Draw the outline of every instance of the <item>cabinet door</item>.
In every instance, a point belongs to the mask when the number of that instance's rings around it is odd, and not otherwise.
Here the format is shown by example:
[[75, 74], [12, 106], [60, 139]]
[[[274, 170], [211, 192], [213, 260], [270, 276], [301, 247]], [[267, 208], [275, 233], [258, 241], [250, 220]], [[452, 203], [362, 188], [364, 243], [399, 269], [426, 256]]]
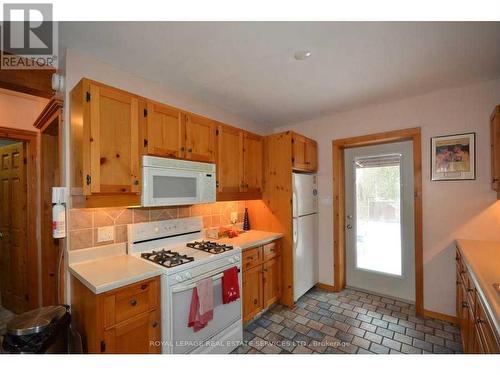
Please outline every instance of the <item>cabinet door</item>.
[[297, 134], [293, 134], [292, 143], [292, 148], [293, 168], [301, 170], [307, 170], [306, 157], [306, 137]]
[[306, 168], [310, 171], [316, 171], [317, 169], [317, 144], [314, 140], [310, 139], [306, 140], [305, 156], [305, 160]]
[[247, 321], [253, 318], [256, 314], [262, 310], [263, 306], [263, 298], [262, 291], [263, 293], [262, 282], [262, 266], [259, 266], [243, 271], [243, 283], [242, 287], [243, 291], [243, 320]]
[[186, 153], [185, 155], [186, 159], [204, 162], [215, 162], [215, 133], [216, 125], [214, 121], [203, 117], [191, 114], [186, 114]]
[[497, 107], [491, 118], [491, 132], [490, 136], [491, 146], [491, 157], [492, 179], [492, 189], [500, 193], [500, 107]]
[[104, 342], [101, 347], [105, 353], [122, 354], [135, 354], [160, 353], [160, 346], [151, 345], [151, 342], [160, 340], [161, 335], [160, 324], [160, 315], [158, 309], [154, 311], [140, 315], [104, 332]]
[[259, 193], [262, 192], [263, 159], [263, 138], [259, 136], [245, 132], [243, 136], [243, 176], [242, 191], [247, 192], [255, 192]]
[[281, 257], [277, 257], [272, 259], [265, 262], [263, 266], [263, 304], [264, 308], [266, 308], [277, 301], [278, 301], [281, 295]]
[[180, 110], [167, 106], [151, 102], [147, 102], [143, 115], [145, 119], [146, 132], [144, 140], [145, 152], [149, 155], [168, 157], [182, 158], [184, 154], [185, 126], [184, 122], [185, 118]]
[[219, 125], [217, 135], [217, 176], [218, 192], [225, 193], [232, 193], [239, 192], [242, 181], [242, 131], [238, 129], [222, 125]]
[[138, 128], [138, 101], [137, 97], [122, 91], [105, 86], [90, 83], [87, 97], [89, 108], [89, 133], [87, 148], [84, 144], [84, 168], [83, 178], [84, 194], [89, 195], [95, 193], [113, 194], [122, 193], [139, 193], [139, 151]]

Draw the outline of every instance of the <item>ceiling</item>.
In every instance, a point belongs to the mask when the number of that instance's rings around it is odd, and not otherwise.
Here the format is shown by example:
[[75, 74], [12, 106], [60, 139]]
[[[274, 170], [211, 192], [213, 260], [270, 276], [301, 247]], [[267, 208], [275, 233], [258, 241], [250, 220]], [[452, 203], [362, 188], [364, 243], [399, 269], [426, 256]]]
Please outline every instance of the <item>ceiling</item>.
[[[62, 46], [86, 53], [193, 98], [206, 102], [259, 124], [271, 127], [290, 124], [333, 113], [372, 104], [500, 77], [500, 22], [229, 22], [95, 22], [91, 24], [80, 22], [61, 22], [59, 32]], [[294, 59], [295, 50], [309, 49], [313, 55], [308, 59], [300, 62]]]

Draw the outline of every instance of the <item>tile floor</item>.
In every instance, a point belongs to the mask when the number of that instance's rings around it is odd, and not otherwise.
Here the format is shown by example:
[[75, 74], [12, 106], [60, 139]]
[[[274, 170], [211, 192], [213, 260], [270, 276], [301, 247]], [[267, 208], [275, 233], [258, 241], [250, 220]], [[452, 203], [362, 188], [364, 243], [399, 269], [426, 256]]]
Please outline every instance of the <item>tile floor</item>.
[[445, 353], [449, 354], [462, 352], [458, 327], [450, 323], [428, 318], [423, 319], [416, 316], [414, 305], [350, 289], [346, 289], [338, 294], [314, 288], [297, 301], [295, 308], [291, 310], [278, 304], [246, 326], [244, 332], [244, 343], [232, 352], [237, 354], [320, 353], [359, 354], [393, 354]]

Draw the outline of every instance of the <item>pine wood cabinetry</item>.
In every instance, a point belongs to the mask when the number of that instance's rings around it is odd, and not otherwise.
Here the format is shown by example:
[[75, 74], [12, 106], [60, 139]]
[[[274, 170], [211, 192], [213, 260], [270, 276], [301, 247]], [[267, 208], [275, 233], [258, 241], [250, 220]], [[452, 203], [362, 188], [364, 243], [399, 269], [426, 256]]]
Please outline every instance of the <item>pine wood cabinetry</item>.
[[186, 114], [186, 144], [185, 159], [206, 162], [215, 162], [215, 140], [216, 122], [207, 118], [192, 114]]
[[246, 322], [250, 320], [260, 312], [279, 300], [281, 296], [281, 260], [280, 241], [275, 241], [268, 244], [250, 249], [244, 250], [242, 258], [243, 278], [243, 284], [242, 288], [243, 298], [243, 320]]
[[82, 337], [84, 352], [91, 353], [142, 354], [160, 352], [160, 346], [151, 345], [152, 342], [161, 340], [160, 291], [160, 282], [159, 277], [152, 278], [101, 294], [96, 295], [82, 284], [78, 279], [72, 277], [72, 317], [73, 323]]
[[263, 189], [263, 137], [228, 125], [221, 124], [211, 119], [160, 103], [84, 78], [71, 90], [71, 191], [74, 207], [140, 206], [141, 181], [140, 155], [148, 155], [216, 163], [218, 179], [217, 200], [261, 199]]
[[185, 114], [178, 109], [165, 105], [151, 101], [143, 102], [140, 103], [142, 112], [142, 124], [141, 124], [143, 148], [143, 153], [149, 155], [164, 157], [183, 158], [185, 153]]
[[71, 119], [72, 179], [72, 195], [82, 195], [86, 197], [107, 196], [125, 196], [124, 200], [134, 204], [139, 201], [140, 187], [140, 178], [138, 124], [138, 96], [86, 79], [82, 79], [78, 85], [71, 91]]
[[492, 189], [497, 192], [498, 198], [500, 200], [500, 105], [496, 106], [496, 107], [491, 115], [490, 133], [491, 151]]
[[462, 342], [464, 353], [472, 353], [476, 354], [489, 353], [500, 353], [500, 342], [493, 328], [494, 326], [486, 312], [483, 302], [476, 286], [468, 271], [467, 267], [462, 260], [461, 255], [459, 250], [457, 250], [456, 257], [456, 270], [457, 274], [456, 278], [457, 290], [456, 309], [458, 322], [460, 326]]
[[309, 172], [313, 172], [317, 171], [317, 143], [313, 140], [306, 137], [302, 135], [292, 132], [292, 165], [294, 170]]
[[254, 199], [260, 199], [262, 194], [263, 158], [263, 137], [227, 125], [219, 124], [216, 132], [217, 142], [217, 155], [216, 159], [217, 169], [217, 200]]

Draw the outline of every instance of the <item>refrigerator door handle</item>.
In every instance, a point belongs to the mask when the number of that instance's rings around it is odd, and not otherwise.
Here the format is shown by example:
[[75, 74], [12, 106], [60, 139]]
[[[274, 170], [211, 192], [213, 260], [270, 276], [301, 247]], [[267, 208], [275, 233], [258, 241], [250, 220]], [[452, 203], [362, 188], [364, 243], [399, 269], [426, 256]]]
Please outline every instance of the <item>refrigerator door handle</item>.
[[295, 185], [293, 186], [292, 201], [292, 216], [294, 217], [298, 217], [298, 200], [297, 195], [298, 197], [297, 191]]
[[298, 219], [294, 220], [293, 221], [293, 246], [294, 250], [296, 249], [298, 241], [299, 235], [298, 223]]

